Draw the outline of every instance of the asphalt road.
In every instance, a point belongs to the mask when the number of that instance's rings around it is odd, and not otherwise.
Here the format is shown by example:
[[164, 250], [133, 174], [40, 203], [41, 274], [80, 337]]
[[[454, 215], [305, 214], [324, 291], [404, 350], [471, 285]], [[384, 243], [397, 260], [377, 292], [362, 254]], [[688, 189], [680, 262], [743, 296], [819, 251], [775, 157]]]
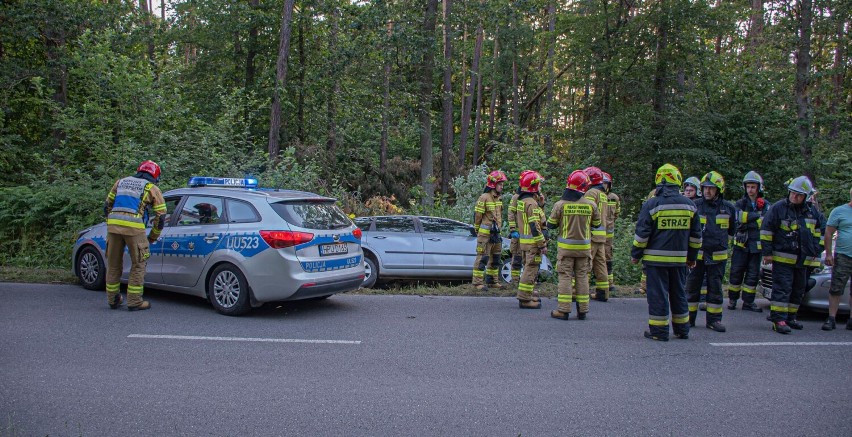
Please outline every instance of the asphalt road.
[[[511, 298], [337, 295], [325, 301], [264, 307], [240, 318], [222, 317], [201, 299], [154, 291], [145, 293], [154, 308], [136, 313], [108, 310], [104, 293], [84, 290], [74, 285], [0, 284], [0, 435], [194, 435], [504, 435], [852, 435], [852, 330], [820, 331], [821, 317], [805, 318], [805, 329], [786, 337], [772, 332], [764, 314], [724, 311], [728, 333], [716, 333], [703, 328], [703, 314], [689, 339], [661, 343], [642, 339], [648, 309], [642, 299], [614, 299], [607, 303], [593, 302], [589, 320], [558, 321], [547, 316], [556, 300], [545, 298], [542, 310], [520, 310]], [[720, 346], [713, 343], [746, 343], [739, 346]], [[758, 345], [762, 342], [800, 343]]]

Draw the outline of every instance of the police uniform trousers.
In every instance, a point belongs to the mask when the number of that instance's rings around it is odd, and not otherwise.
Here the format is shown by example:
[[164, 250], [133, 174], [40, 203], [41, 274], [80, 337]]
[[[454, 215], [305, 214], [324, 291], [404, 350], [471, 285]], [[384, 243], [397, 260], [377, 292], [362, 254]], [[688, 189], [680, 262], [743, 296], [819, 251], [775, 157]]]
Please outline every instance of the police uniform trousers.
[[606, 244], [591, 242], [592, 266], [591, 266], [595, 279], [595, 288], [598, 298], [609, 298], [609, 287], [605, 248]]
[[588, 277], [590, 262], [589, 256], [576, 257], [565, 254], [558, 254], [557, 266], [558, 282], [557, 293], [558, 305], [557, 310], [564, 313], [571, 313], [572, 301], [577, 302], [578, 312], [583, 313], [588, 313], [589, 309], [589, 288]]
[[119, 292], [121, 278], [123, 267], [123, 256], [126, 247], [131, 258], [131, 268], [129, 273], [127, 293], [142, 296], [147, 262], [150, 255], [149, 243], [145, 234], [141, 233], [134, 235], [125, 235], [108, 232], [106, 253], [107, 257], [106, 288], [109, 298]]
[[735, 303], [740, 297], [742, 292], [742, 299], [745, 304], [753, 304], [756, 296], [756, 288], [759, 281], [760, 269], [762, 254], [758, 252], [751, 253], [746, 249], [738, 247], [734, 247], [731, 262], [731, 266], [729, 282], [728, 295], [731, 303]]
[[800, 303], [801, 305], [807, 282], [807, 268], [802, 266], [786, 264], [776, 261], [772, 263], [772, 291], [770, 299], [770, 320], [774, 322], [790, 320], [795, 319]]
[[490, 284], [494, 284], [499, 274], [499, 267], [502, 249], [502, 243], [490, 243], [490, 235], [480, 235], [477, 237], [476, 256], [474, 263], [473, 277], [472, 280], [473, 285]]
[[523, 251], [524, 267], [518, 286], [517, 298], [522, 301], [528, 301], [533, 300], [533, 293], [539, 270], [542, 259], [541, 254], [543, 248], [533, 247], [533, 248]]
[[726, 265], [726, 261], [709, 264], [704, 260], [697, 260], [695, 266], [689, 273], [686, 283], [686, 287], [690, 316], [694, 319], [697, 313], [701, 295], [702, 284], [706, 277], [707, 291], [706, 299], [707, 305], [707, 316], [706, 323], [709, 324], [713, 322], [722, 320], [722, 308], [723, 304], [722, 283]]
[[688, 270], [687, 266], [658, 266], [648, 265], [645, 267], [647, 288], [646, 294], [649, 310], [649, 330], [653, 336], [666, 339], [669, 337], [669, 317], [670, 311], [672, 328], [675, 334], [689, 334], [689, 319], [687, 299], [685, 286]]

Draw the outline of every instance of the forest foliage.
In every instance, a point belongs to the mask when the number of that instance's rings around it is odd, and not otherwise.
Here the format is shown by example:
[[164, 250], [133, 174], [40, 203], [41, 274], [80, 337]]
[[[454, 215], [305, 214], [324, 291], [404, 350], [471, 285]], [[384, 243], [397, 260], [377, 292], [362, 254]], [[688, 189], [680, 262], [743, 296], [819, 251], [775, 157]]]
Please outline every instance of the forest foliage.
[[[76, 231], [101, 220], [101, 204], [114, 179], [132, 173], [140, 161], [153, 158], [163, 167], [162, 189], [183, 186], [190, 175], [258, 176], [264, 185], [312, 191], [337, 197], [347, 213], [408, 212], [442, 215], [467, 221], [488, 169], [501, 169], [510, 175], [510, 189], [522, 169], [536, 169], [547, 178], [544, 188], [549, 198], [557, 199], [571, 170], [595, 164], [614, 176], [614, 189], [623, 199], [622, 234], [631, 234], [631, 218], [652, 186], [655, 168], [670, 161], [687, 176], [718, 170], [728, 179], [727, 198], [742, 196], [741, 177], [754, 169], [766, 178], [766, 196], [773, 201], [785, 194], [784, 181], [802, 173], [812, 177], [827, 208], [847, 201], [852, 171], [852, 87], [850, 83], [850, 0], [604, 0], [557, 2], [550, 0], [357, 0], [140, 0], [8, 0], [0, 3], [0, 265], [64, 266]], [[271, 110], [277, 92], [281, 111]], [[273, 114], [280, 114], [280, 127], [274, 129]]]

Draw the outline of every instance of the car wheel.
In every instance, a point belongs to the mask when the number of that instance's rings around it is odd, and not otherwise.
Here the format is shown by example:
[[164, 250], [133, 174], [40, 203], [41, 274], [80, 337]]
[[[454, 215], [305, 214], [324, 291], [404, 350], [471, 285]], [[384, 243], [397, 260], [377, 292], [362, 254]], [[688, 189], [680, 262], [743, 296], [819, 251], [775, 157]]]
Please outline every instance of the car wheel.
[[229, 264], [222, 264], [216, 268], [210, 276], [208, 283], [208, 293], [211, 303], [218, 312], [225, 315], [234, 316], [245, 314], [251, 309], [249, 295], [249, 290], [247, 282], [240, 270], [233, 265]]
[[511, 283], [512, 278], [511, 275], [512, 270], [511, 263], [511, 258], [504, 261], [501, 267], [500, 272], [500, 278], [506, 283]]
[[76, 269], [76, 274], [84, 288], [91, 290], [103, 290], [105, 287], [105, 282], [106, 266], [102, 257], [98, 250], [90, 246], [83, 249], [77, 258]]
[[365, 270], [365, 277], [363, 282], [361, 286], [363, 288], [370, 288], [374, 287], [377, 281], [378, 277], [379, 270], [375, 261], [369, 256], [364, 256]]

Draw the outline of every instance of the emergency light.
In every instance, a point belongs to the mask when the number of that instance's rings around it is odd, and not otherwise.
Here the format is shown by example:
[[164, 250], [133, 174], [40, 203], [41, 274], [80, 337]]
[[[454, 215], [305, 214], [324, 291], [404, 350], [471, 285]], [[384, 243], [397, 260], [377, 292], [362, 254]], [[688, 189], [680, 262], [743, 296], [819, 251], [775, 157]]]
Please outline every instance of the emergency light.
[[218, 187], [241, 188], [253, 189], [258, 187], [258, 180], [255, 178], [245, 177], [247, 178], [226, 178], [212, 177], [194, 176], [189, 179], [187, 186], [190, 187]]

